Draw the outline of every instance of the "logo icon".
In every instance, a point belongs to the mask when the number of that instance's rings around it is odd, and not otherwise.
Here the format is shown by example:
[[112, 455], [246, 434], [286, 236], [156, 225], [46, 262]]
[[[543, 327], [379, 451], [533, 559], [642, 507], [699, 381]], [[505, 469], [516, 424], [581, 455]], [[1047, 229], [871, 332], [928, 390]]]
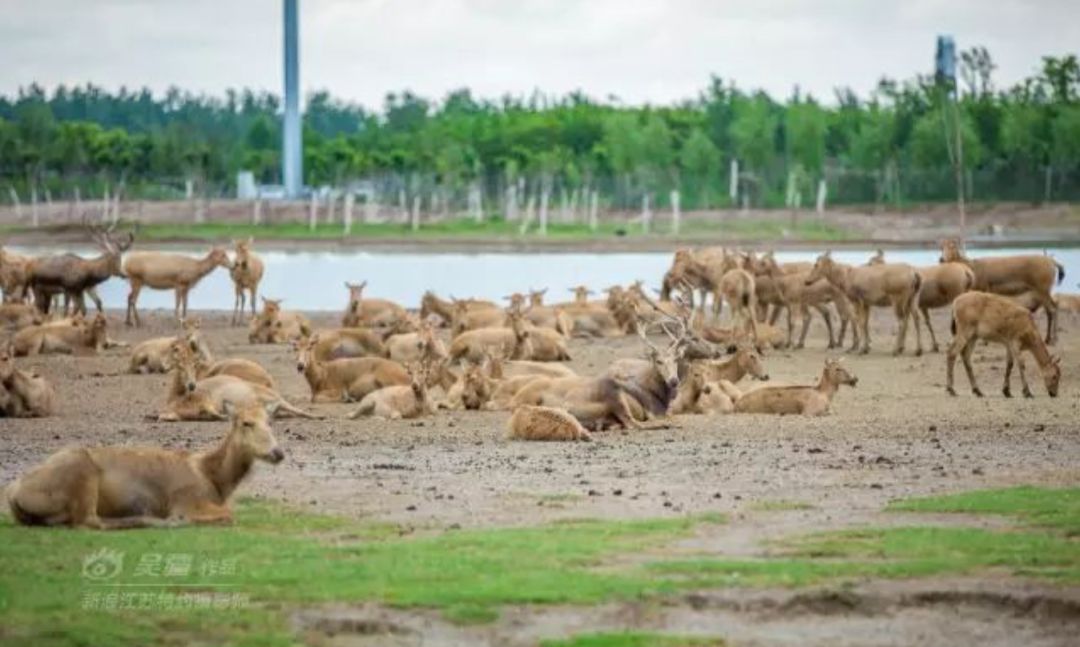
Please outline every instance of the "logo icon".
[[85, 578], [96, 581], [101, 581], [111, 579], [119, 575], [123, 568], [124, 553], [107, 548], [102, 548], [83, 557], [82, 574]]

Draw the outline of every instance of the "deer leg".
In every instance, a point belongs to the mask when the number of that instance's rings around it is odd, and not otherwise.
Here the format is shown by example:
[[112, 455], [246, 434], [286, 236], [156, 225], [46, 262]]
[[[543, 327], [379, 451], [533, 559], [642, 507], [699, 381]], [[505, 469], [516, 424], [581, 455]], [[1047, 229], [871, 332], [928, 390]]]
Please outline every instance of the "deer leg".
[[90, 297], [94, 303], [96, 309], [99, 313], [103, 312], [103, 305], [102, 301], [95, 288], [91, 287], [86, 290], [86, 292]]
[[954, 388], [954, 366], [958, 354], [966, 343], [966, 340], [959, 332], [951, 342], [946, 352], [946, 389], [947, 393], [953, 396], [957, 395]]
[[778, 320], [783, 309], [785, 309], [784, 305], [778, 303], [774, 305], [773, 309], [769, 317], [768, 323], [771, 325], [775, 325]]
[[787, 308], [787, 315], [786, 319], [787, 325], [787, 336], [784, 346], [789, 349], [792, 345], [794, 337], [794, 332], [793, 334], [794, 326], [792, 308]]
[[939, 346], [936, 337], [931, 321], [928, 308], [922, 306], [921, 310], [925, 324], [931, 339], [931, 348], [932, 352], [936, 353], [940, 352]]
[[137, 301], [141, 288], [141, 283], [133, 278], [130, 285], [130, 290], [127, 301], [127, 311], [125, 325], [130, 326], [135, 325], [136, 327], [140, 325], [137, 309]]
[[1012, 398], [1011, 389], [1011, 375], [1014, 363], [1014, 354], [1012, 346], [1006, 342], [1005, 346], [1006, 352], [1006, 364], [1004, 374], [1004, 382], [1002, 390], [1004, 397], [1008, 398]]
[[1017, 342], [1014, 340], [1007, 345], [1011, 350], [1016, 362], [1022, 386], [1022, 393], [1025, 398], [1032, 398], [1033, 394], [1028, 383], [1026, 376], [1026, 367], [1022, 350]]
[[971, 360], [971, 356], [975, 347], [975, 338], [970, 338], [964, 346], [962, 353], [962, 358], [967, 375], [972, 388], [972, 393], [978, 397], [984, 397], [977, 384]]
[[794, 348], [799, 349], [803, 349], [805, 346], [805, 342], [809, 329], [811, 321], [811, 313], [809, 307], [804, 304], [800, 304], [801, 328], [799, 340]]
[[236, 326], [238, 322], [238, 312], [241, 310], [243, 301], [243, 288], [237, 283], [234, 288], [234, 307], [230, 323], [232, 326]]
[[861, 339], [861, 347], [859, 352], [864, 355], [869, 353], [871, 340], [869, 331], [870, 305], [861, 302], [857, 307], [857, 314], [859, 321], [859, 327]]
[[283, 412], [290, 414], [293, 416], [313, 420], [321, 420], [325, 417], [315, 414], [314, 414], [299, 408], [291, 404], [282, 398], [276, 401], [277, 407], [278, 407], [274, 417]]
[[830, 311], [827, 306], [819, 303], [814, 305], [813, 308], [820, 314], [824, 321], [826, 326], [829, 340], [827, 347], [828, 349], [832, 349], [836, 347], [836, 343], [834, 343], [834, 329]]
[[257, 292], [258, 289], [257, 286], [250, 287], [250, 306], [252, 318], [256, 316]]
[[902, 302], [894, 305], [894, 313], [898, 322], [898, 329], [893, 351], [894, 356], [901, 355], [904, 351], [906, 340], [907, 329], [909, 321], [909, 316]]
[[209, 501], [197, 501], [190, 505], [184, 506], [177, 512], [176, 517], [183, 522], [200, 525], [219, 524], [231, 524], [233, 520], [232, 510], [226, 505], [216, 504]]
[[1042, 305], [1045, 310], [1047, 317], [1047, 327], [1046, 342], [1049, 346], [1057, 344], [1058, 330], [1058, 306], [1054, 299], [1048, 294], [1041, 296]]

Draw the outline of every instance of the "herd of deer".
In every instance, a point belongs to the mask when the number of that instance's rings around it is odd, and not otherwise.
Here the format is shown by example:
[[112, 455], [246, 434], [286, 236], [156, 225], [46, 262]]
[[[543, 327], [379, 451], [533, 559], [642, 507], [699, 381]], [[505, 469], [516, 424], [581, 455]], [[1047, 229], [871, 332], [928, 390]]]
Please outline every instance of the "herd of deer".
[[[198, 320], [187, 317], [188, 294], [215, 267], [227, 268], [237, 290], [231, 324], [241, 325], [250, 306], [249, 343], [290, 345], [313, 402], [357, 403], [349, 417], [418, 418], [445, 409], [509, 411], [509, 438], [528, 440], [590, 440], [592, 432], [611, 428], [636, 429], [670, 425], [670, 415], [770, 414], [823, 415], [840, 386], [858, 383], [839, 359], [827, 359], [817, 384], [797, 386], [762, 385], [745, 391], [736, 384], [746, 376], [768, 381], [763, 355], [771, 347], [803, 348], [814, 311], [824, 319], [830, 349], [841, 347], [850, 328], [852, 352], [869, 353], [871, 308], [892, 307], [898, 328], [893, 354], [903, 353], [910, 320], [915, 326], [916, 354], [923, 353], [919, 314], [930, 335], [932, 350], [939, 348], [928, 311], [952, 306], [953, 339], [947, 350], [947, 390], [952, 395], [955, 359], [962, 358], [974, 394], [981, 396], [970, 361], [977, 340], [1001, 343], [1008, 353], [1003, 393], [1009, 397], [1012, 366], [1017, 364], [1024, 395], [1031, 397], [1022, 354], [1033, 354], [1051, 396], [1057, 396], [1062, 367], [1046, 346], [1055, 342], [1059, 302], [1050, 293], [1065, 271], [1052, 258], [1038, 255], [968, 259], [956, 240], [943, 243], [941, 263], [924, 269], [887, 261], [881, 251], [863, 266], [844, 265], [825, 252], [812, 263], [780, 263], [772, 256], [715, 248], [678, 250], [654, 300], [639, 283], [608, 288], [600, 300], [585, 286], [575, 288], [573, 301], [545, 304], [546, 289], [507, 295], [505, 307], [484, 299], [443, 299], [427, 291], [414, 313], [394, 301], [364, 297], [367, 283], [345, 284], [349, 297], [340, 328], [316, 329], [303, 314], [282, 309], [280, 300], [262, 299], [262, 311], [255, 309], [264, 266], [249, 241], [235, 241], [232, 252], [216, 246], [203, 259], [158, 252], [128, 252], [134, 238], [87, 226], [103, 255], [89, 260], [70, 254], [32, 258], [0, 249], [0, 324], [12, 333], [0, 346], [0, 417], [50, 416], [56, 396], [46, 378], [16, 367], [16, 357], [52, 353], [83, 355], [128, 345], [110, 339], [96, 286], [115, 275], [129, 280], [126, 324], [141, 325], [136, 305], [141, 288], [175, 290], [178, 334], [140, 342], [129, 350], [129, 372], [169, 374], [168, 388], [156, 420], [229, 420], [231, 430], [216, 448], [196, 454], [175, 450], [116, 447], [69, 449], [57, 453], [6, 489], [13, 517], [25, 524], [118, 528], [229, 521], [228, 498], [256, 460], [278, 463], [284, 457], [268, 421], [278, 415], [321, 417], [284, 399], [266, 368], [248, 359], [214, 357]], [[645, 348], [644, 357], [613, 359], [600, 375], [580, 375], [567, 366], [570, 338], [638, 335]], [[1032, 313], [1042, 307], [1048, 316], [1045, 340], [1036, 328]], [[731, 310], [730, 326], [718, 325], [725, 301]], [[90, 319], [83, 295], [89, 294], [99, 312]], [[786, 331], [775, 326], [786, 313]], [[64, 296], [62, 316], [55, 301]]]

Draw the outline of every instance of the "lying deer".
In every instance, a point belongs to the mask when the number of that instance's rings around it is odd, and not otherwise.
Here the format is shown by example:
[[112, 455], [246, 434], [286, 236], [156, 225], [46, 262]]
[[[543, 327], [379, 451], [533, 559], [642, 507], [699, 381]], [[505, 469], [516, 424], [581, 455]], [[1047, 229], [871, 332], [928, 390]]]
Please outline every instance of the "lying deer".
[[364, 327], [379, 328], [393, 326], [395, 322], [407, 318], [407, 312], [403, 307], [392, 301], [381, 299], [363, 298], [363, 292], [367, 285], [367, 280], [359, 284], [344, 283], [349, 293], [349, 302], [342, 323], [342, 327]]
[[36, 309], [31, 305], [23, 303], [4, 303], [0, 305], [0, 328], [16, 332], [25, 328], [43, 323], [43, 319]]
[[422, 320], [417, 331], [395, 334], [387, 338], [385, 345], [386, 349], [386, 354], [389, 358], [402, 363], [414, 362], [422, 360], [432, 361], [444, 358], [448, 355], [446, 347], [436, 335], [430, 323]]
[[557, 408], [525, 405], [515, 409], [508, 422], [508, 439], [513, 440], [540, 441], [591, 441], [592, 437], [574, 416], [565, 410]]
[[15, 355], [13, 346], [9, 343], [0, 346], [0, 417], [46, 417], [53, 414], [55, 395], [53, 388], [45, 378], [19, 369], [15, 366], [14, 359]]
[[493, 309], [497, 308], [496, 304], [490, 301], [477, 299], [447, 300], [441, 299], [431, 290], [425, 292], [422, 298], [419, 317], [423, 320], [427, 320], [432, 315], [438, 316], [443, 327], [449, 326], [454, 318], [455, 303], [459, 301], [465, 303], [467, 308], [474, 309]]
[[533, 354], [530, 333], [527, 329], [520, 312], [510, 313], [509, 327], [487, 327], [474, 330], [469, 330], [458, 335], [452, 340], [448, 353], [452, 362], [463, 360], [480, 363], [487, 355], [508, 359], [531, 359]]
[[275, 405], [262, 406], [252, 403], [236, 406], [226, 401], [224, 410], [230, 422], [230, 432], [215, 448], [192, 454], [183, 450], [129, 447], [71, 448], [61, 450], [19, 478], [9, 490], [8, 503], [14, 518], [23, 525], [66, 526], [105, 529], [174, 526], [184, 524], [230, 523], [233, 518], [228, 501], [238, 486], [250, 472], [256, 459], [277, 465], [285, 457], [268, 424]]
[[19, 331], [13, 338], [14, 349], [17, 356], [29, 356], [41, 354], [69, 354], [83, 356], [96, 354], [107, 345], [107, 322], [104, 315], [98, 313], [92, 322], [88, 323], [79, 315], [72, 319], [61, 320], [33, 326]]
[[956, 395], [953, 385], [954, 367], [957, 354], [961, 355], [973, 393], [979, 397], [983, 395], [976, 382], [971, 360], [976, 341], [983, 340], [1003, 344], [1006, 350], [1006, 364], [1002, 393], [1011, 398], [1010, 378], [1014, 362], [1018, 365], [1024, 397], [1033, 397], [1026, 378], [1023, 351], [1031, 352], [1040, 368], [1050, 397], [1057, 397], [1061, 376], [1060, 357], [1051, 356], [1044, 341], [1040, 336], [1032, 316], [1028, 310], [999, 295], [976, 291], [966, 293], [956, 298], [953, 304], [952, 328], [954, 337], [947, 351], [947, 367], [946, 390], [951, 395]]
[[842, 367], [842, 360], [827, 359], [820, 380], [816, 386], [763, 386], [742, 394], [735, 393], [735, 413], [756, 413], [769, 414], [819, 416], [829, 413], [831, 402], [841, 385], [856, 386], [858, 380]]
[[387, 386], [408, 385], [411, 381], [408, 371], [400, 364], [389, 359], [372, 357], [346, 358], [323, 361], [315, 355], [314, 350], [318, 347], [320, 340], [317, 334], [297, 344], [297, 371], [303, 374], [311, 390], [311, 402], [344, 402], [359, 401], [372, 392]]
[[729, 380], [710, 381], [708, 371], [699, 366], [692, 366], [688, 377], [681, 381], [678, 394], [672, 404], [670, 410], [672, 414], [700, 414], [705, 415], [726, 414], [734, 412], [734, 402], [741, 394]]
[[201, 321], [196, 318], [181, 320], [181, 331], [179, 335], [149, 339], [136, 345], [132, 350], [129, 366], [129, 373], [168, 373], [172, 368], [171, 360], [172, 356], [171, 349], [174, 343], [188, 344], [191, 350], [205, 359], [209, 359], [212, 355], [201, 333]]
[[[338, 328], [320, 330], [314, 334], [319, 338], [313, 349], [314, 356], [321, 361], [329, 361], [334, 359], [368, 357], [387, 357], [388, 353], [386, 346], [380, 336], [371, 330], [363, 328]], [[299, 337], [294, 343], [294, 350], [296, 345], [303, 343], [313, 335], [307, 334]]]
[[28, 295], [31, 258], [0, 248], [0, 288], [3, 292], [3, 303], [22, 303]]
[[130, 292], [128, 297], [126, 325], [141, 325], [137, 308], [138, 297], [143, 287], [160, 290], [175, 290], [175, 315], [178, 319], [187, 317], [189, 291], [218, 266], [231, 270], [232, 265], [224, 248], [214, 247], [205, 257], [198, 259], [176, 254], [161, 252], [135, 252], [128, 255], [123, 264], [123, 274], [129, 278]]
[[276, 414], [286, 413], [299, 417], [311, 419], [322, 418], [292, 405], [273, 389], [252, 383], [231, 375], [217, 375], [200, 380], [197, 359], [185, 345], [173, 345], [172, 350], [172, 380], [167, 398], [165, 410], [157, 416], [158, 421], [201, 420], [222, 420], [226, 418], [225, 406], [243, 407], [250, 405], [271, 406]]
[[247, 241], [234, 241], [234, 259], [230, 272], [230, 276], [233, 282], [236, 296], [232, 320], [234, 326], [239, 324], [245, 310], [246, 293], [250, 293], [250, 300], [251, 316], [256, 317], [257, 298], [258, 288], [264, 273], [264, 265], [260, 257], [252, 251], [253, 238], [249, 237]]
[[410, 419], [433, 414], [436, 407], [429, 394], [427, 385], [428, 375], [423, 367], [413, 364], [409, 370], [410, 381], [408, 385], [393, 385], [380, 388], [365, 395], [356, 410], [349, 414], [348, 419], [354, 419], [364, 416], [372, 416], [388, 419]]
[[279, 344], [286, 343], [311, 334], [311, 325], [307, 317], [298, 312], [281, 310], [282, 299], [271, 300], [263, 297], [263, 311], [249, 323], [249, 343]]

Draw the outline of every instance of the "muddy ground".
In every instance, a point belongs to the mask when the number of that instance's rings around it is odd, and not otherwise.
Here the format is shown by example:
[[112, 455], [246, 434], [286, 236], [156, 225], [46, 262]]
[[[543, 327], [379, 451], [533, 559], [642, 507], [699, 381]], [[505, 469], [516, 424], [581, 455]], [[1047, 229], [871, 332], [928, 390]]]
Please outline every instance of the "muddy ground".
[[[846, 359], [860, 384], [837, 395], [831, 416], [815, 418], [740, 416], [678, 418], [672, 430], [597, 433], [596, 442], [573, 444], [515, 443], [504, 440], [505, 412], [445, 412], [421, 421], [343, 420], [352, 405], [315, 405], [327, 421], [279, 420], [274, 427], [289, 456], [279, 467], [262, 466], [241, 490], [325, 512], [400, 524], [404, 532], [430, 532], [449, 527], [532, 525], [555, 519], [657, 517], [715, 512], [728, 514], [731, 522], [709, 527], [670, 548], [745, 556], [765, 555], [768, 539], [867, 524], [953, 523], [998, 524], [995, 518], [950, 519], [880, 512], [894, 498], [1021, 484], [1076, 485], [1080, 480], [1080, 321], [1064, 319], [1061, 332], [1064, 373], [1060, 398], [1048, 399], [1032, 358], [1028, 369], [1036, 399], [1005, 399], [1000, 393], [1004, 353], [999, 346], [976, 351], [976, 370], [987, 399], [970, 396], [962, 368], [958, 366], [958, 398], [944, 393], [944, 355], [891, 357], [892, 316], [883, 310], [875, 315], [873, 353]], [[296, 627], [305, 635], [335, 627], [361, 627], [318, 642], [329, 644], [530, 645], [539, 637], [619, 627], [727, 636], [738, 644], [903, 645], [914, 644], [1073, 645], [1080, 622], [1080, 590], [991, 573], [963, 578], [859, 583], [838, 603], [831, 594], [791, 591], [710, 591], [653, 604], [614, 604], [593, 608], [520, 608], [506, 610], [494, 626], [457, 628], [433, 615], [367, 607], [297, 614]], [[126, 375], [126, 350], [111, 350], [96, 358], [49, 357], [20, 360], [52, 379], [61, 397], [58, 416], [45, 420], [0, 420], [0, 484], [52, 452], [68, 444], [150, 444], [196, 449], [218, 440], [225, 429], [221, 423], [158, 423], [145, 420], [163, 405], [167, 376]], [[289, 400], [307, 405], [309, 391], [286, 346], [249, 346], [244, 329], [230, 327], [223, 313], [202, 313], [204, 330], [216, 355], [246, 357], [266, 365]], [[815, 322], [806, 351], [768, 353], [767, 366], [773, 382], [815, 381], [826, 355], [823, 329]], [[583, 374], [600, 372], [614, 358], [639, 355], [639, 340], [571, 341], [572, 366]], [[132, 342], [173, 332], [175, 326], [165, 312], [146, 313], [142, 330], [124, 329], [119, 313], [110, 313], [112, 338]], [[766, 512], [754, 504], [781, 500], [811, 503], [812, 509]], [[398, 630], [391, 638], [383, 630], [370, 637], [361, 629], [381, 622]], [[935, 323], [940, 338], [948, 340], [946, 313], [940, 312]], [[336, 325], [337, 315], [312, 314], [317, 325]]]

